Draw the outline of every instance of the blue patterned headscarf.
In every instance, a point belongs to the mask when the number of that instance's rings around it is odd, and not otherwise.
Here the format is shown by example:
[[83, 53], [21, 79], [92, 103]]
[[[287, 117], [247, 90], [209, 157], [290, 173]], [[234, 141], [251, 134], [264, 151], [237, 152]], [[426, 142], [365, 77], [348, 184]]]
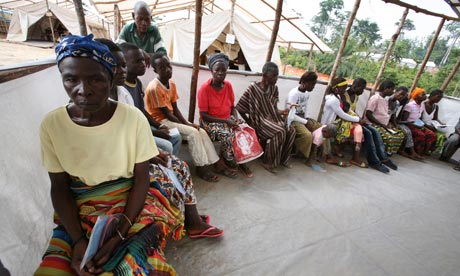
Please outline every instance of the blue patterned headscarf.
[[65, 36], [60, 43], [56, 46], [55, 50], [58, 67], [61, 61], [67, 57], [85, 57], [90, 58], [102, 64], [109, 72], [112, 78], [113, 76], [113, 67], [116, 67], [116, 59], [111, 53], [107, 46], [99, 42], [93, 40], [93, 33], [86, 36], [70, 35]]

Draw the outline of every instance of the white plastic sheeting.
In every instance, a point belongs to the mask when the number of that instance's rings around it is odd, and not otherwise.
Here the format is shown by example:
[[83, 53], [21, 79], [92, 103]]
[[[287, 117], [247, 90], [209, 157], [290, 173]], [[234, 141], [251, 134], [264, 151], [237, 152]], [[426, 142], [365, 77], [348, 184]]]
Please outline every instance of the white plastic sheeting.
[[[249, 164], [256, 174], [252, 180], [240, 176], [235, 180], [224, 178], [218, 183], [208, 183], [194, 177], [200, 212], [211, 215], [211, 223], [225, 228], [225, 236], [220, 239], [191, 240], [187, 238], [178, 243], [170, 243], [166, 250], [168, 261], [183, 275], [417, 275], [460, 275], [460, 195], [459, 174], [450, 165], [430, 158], [424, 163], [395, 156], [394, 160], [400, 168], [387, 176], [371, 169], [327, 167], [327, 173], [314, 172], [295, 158], [293, 169], [281, 169], [278, 175], [271, 174], [262, 169], [257, 160]], [[0, 259], [13, 275], [31, 275], [37, 266], [46, 247], [53, 226], [48, 175], [41, 165], [38, 127], [45, 114], [58, 106], [66, 104], [68, 99], [62, 87], [59, 73], [56, 66], [16, 80], [0, 84], [0, 135], [2, 139], [0, 176]], [[179, 88], [179, 106], [186, 116], [188, 108], [191, 68], [174, 66], [173, 76]], [[229, 73], [227, 79], [233, 83], [237, 100], [251, 81], [260, 80], [258, 76]], [[443, 99], [441, 103], [441, 115], [449, 124], [460, 116], [459, 101]], [[280, 90], [280, 99], [283, 104], [290, 88], [297, 86], [297, 79], [280, 78], [278, 83]], [[317, 84], [310, 107], [319, 109], [318, 102], [325, 87]], [[199, 84], [210, 77], [209, 71], [200, 71]], [[143, 79], [144, 84], [154, 77], [150, 68]], [[180, 156], [190, 162], [185, 145]]]
[[[27, 40], [30, 27], [46, 16], [48, 9], [45, 1], [15, 8], [11, 21], [7, 36], [7, 40], [16, 41], [25, 41]], [[49, 9], [52, 13], [67, 29], [71, 34], [80, 34], [79, 23], [75, 11], [70, 9], [63, 8], [49, 1], [48, 3]], [[97, 37], [108, 37], [102, 26], [97, 23], [87, 19], [87, 28], [89, 33], [93, 33]]]
[[[249, 23], [243, 20], [243, 18], [236, 13], [233, 18], [233, 22], [231, 22], [231, 11], [211, 14], [203, 17], [202, 21], [200, 53], [202, 53], [213, 43], [229, 24], [233, 23], [233, 31], [252, 71], [257, 72], [261, 72], [262, 68], [265, 63], [268, 50], [267, 46], [270, 41], [270, 36], [260, 31]], [[194, 40], [195, 26], [195, 20], [191, 19], [184, 21], [179, 21], [164, 25], [160, 29], [167, 50], [173, 61], [188, 64], [193, 64], [193, 51], [190, 50]], [[278, 47], [275, 47], [272, 56], [272, 61], [281, 66], [281, 62]]]

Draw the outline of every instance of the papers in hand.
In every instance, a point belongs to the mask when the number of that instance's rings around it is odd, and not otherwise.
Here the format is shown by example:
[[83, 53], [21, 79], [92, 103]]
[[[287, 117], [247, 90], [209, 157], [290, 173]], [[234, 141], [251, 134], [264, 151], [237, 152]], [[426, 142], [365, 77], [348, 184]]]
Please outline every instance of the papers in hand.
[[418, 119], [417, 120], [413, 122], [413, 126], [414, 125], [418, 127], [423, 127], [424, 126], [424, 122], [422, 120]]
[[392, 134], [396, 134], [398, 132], [393, 130], [388, 128], [389, 129], [385, 129], [390, 133]]
[[116, 230], [118, 226], [119, 221], [119, 217], [116, 215], [103, 215], [98, 217], [92, 231], [88, 244], [86, 251], [80, 265], [80, 270], [82, 270], [87, 263], [94, 257], [97, 252], [108, 238], [112, 237]]
[[183, 195], [187, 194], [186, 193], [185, 189], [183, 187], [177, 177], [175, 173], [172, 169], [162, 166], [164, 165], [159, 164], [160, 169], [171, 179], [174, 185], [179, 192]]
[[180, 134], [177, 128], [170, 128], [169, 131], [169, 135], [172, 136], [178, 135]]

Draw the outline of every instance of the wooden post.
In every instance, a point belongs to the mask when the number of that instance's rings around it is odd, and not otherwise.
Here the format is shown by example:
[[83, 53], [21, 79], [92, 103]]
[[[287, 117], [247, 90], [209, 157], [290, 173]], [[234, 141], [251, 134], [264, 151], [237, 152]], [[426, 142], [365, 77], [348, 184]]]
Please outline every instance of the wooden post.
[[350, 31], [358, 9], [359, 9], [360, 4], [360, 0], [355, 0], [355, 3], [352, 11], [342, 38], [341, 44], [339, 48], [333, 68], [330, 74], [328, 85], [330, 85], [330, 84], [332, 80], [335, 76], [337, 69], [340, 64], [342, 55], [346, 45]]
[[199, 72], [200, 47], [201, 43], [201, 36], [202, 14], [202, 0], [195, 0], [195, 4], [196, 8], [195, 11], [195, 28], [194, 47], [193, 68], [191, 81], [190, 96], [190, 101], [188, 119], [191, 123], [194, 121], [195, 108], [196, 104], [197, 84]]
[[[288, 57], [290, 50], [291, 46], [291, 42], [289, 40], [288, 45], [288, 47], [286, 51], [286, 57]], [[287, 64], [285, 64], [283, 70], [283, 75], [285, 75], [286, 68]]]
[[429, 59], [436, 42], [439, 35], [446, 19], [444, 18], [443, 17], [431, 41], [428, 49], [423, 61], [422, 62], [419, 66], [418, 72], [417, 73], [410, 90], [409, 92], [412, 93], [412, 92], [416, 87], [419, 80]]
[[307, 68], [307, 70], [310, 70], [311, 63], [313, 51], [314, 45], [312, 42], [311, 47], [309, 53]]
[[272, 56], [275, 45], [276, 40], [278, 33], [280, 21], [280, 19], [282, 12], [283, 0], [277, 0], [277, 6], [276, 10], [274, 23], [271, 36], [270, 43], [268, 48], [266, 60], [267, 62], [271, 61]]
[[443, 83], [440, 89], [443, 91], [445, 91], [452, 79], [454, 77], [458, 70], [460, 66], [460, 58], [459, 58], [454, 66], [452, 70], [448, 76]]
[[399, 26], [398, 27], [396, 31], [392, 37], [381, 65], [381, 67], [375, 80], [372, 89], [371, 93], [374, 93], [380, 81], [387, 64], [388, 61], [397, 39], [400, 34], [409, 11], [409, 10], [410, 9], [406, 8], [400, 20]]
[[56, 41], [54, 32], [54, 28], [51, 17], [52, 17], [52, 13], [49, 8], [48, 0], [44, 1], [46, 2], [47, 9], [46, 16], [48, 17], [51, 31], [52, 35], [53, 44], [53, 48], [55, 45], [55, 41]]
[[120, 13], [119, 8], [117, 4], [114, 4], [114, 32], [113, 30], [114, 35], [114, 39], [117, 39], [121, 28], [120, 27]]
[[[348, 37], [354, 20], [356, 16], [357, 11], [359, 8], [360, 4], [360, 0], [355, 0], [355, 3], [353, 9], [351, 13], [345, 30], [342, 39], [341, 44], [338, 51], [334, 65], [329, 77], [328, 86], [332, 83], [331, 82], [335, 76], [337, 69], [340, 64], [342, 55], [345, 48]], [[319, 114], [318, 119], [319, 123], [321, 121], [323, 109], [325, 104], [325, 99], [326, 93], [324, 93], [321, 105]]]
[[80, 35], [85, 36], [87, 35], [86, 20], [85, 22], [84, 12], [81, 0], [73, 0], [79, 24], [80, 30]]

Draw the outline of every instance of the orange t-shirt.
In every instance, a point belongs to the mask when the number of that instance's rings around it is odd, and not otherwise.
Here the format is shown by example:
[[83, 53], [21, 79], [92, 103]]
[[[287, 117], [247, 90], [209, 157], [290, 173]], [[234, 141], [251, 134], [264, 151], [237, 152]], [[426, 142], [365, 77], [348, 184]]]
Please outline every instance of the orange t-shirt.
[[177, 102], [178, 98], [176, 86], [173, 80], [169, 79], [169, 89], [164, 86], [156, 77], [154, 80], [149, 83], [145, 91], [145, 95], [146, 111], [156, 120], [159, 122], [167, 118], [160, 108], [167, 107], [170, 112], [173, 113], [173, 109], [172, 104]]

